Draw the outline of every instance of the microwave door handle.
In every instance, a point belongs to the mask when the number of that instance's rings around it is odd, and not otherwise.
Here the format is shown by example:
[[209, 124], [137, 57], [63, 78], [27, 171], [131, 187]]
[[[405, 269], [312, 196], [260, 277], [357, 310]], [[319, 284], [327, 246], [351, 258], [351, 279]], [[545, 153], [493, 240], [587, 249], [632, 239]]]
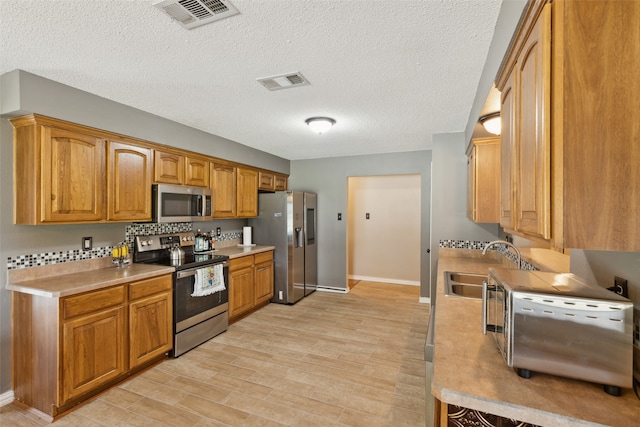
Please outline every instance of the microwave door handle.
[[204, 216], [204, 198], [202, 195], [198, 195], [198, 209], [197, 216]]

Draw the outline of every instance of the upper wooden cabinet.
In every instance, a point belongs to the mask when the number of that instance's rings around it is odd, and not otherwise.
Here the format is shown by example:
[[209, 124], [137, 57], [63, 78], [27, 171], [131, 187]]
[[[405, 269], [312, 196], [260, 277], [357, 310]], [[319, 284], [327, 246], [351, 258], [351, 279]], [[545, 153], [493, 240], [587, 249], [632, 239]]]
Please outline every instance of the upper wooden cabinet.
[[151, 149], [141, 144], [109, 140], [112, 135], [93, 129], [36, 115], [29, 115], [11, 121], [14, 127], [14, 220], [17, 224], [73, 223], [111, 221], [147, 221], [151, 219]]
[[272, 192], [277, 191], [287, 191], [287, 184], [288, 176], [276, 173], [264, 171], [259, 171], [259, 190]]
[[213, 192], [213, 218], [232, 218], [236, 217], [236, 208], [237, 210], [236, 199], [237, 193], [236, 188], [237, 184], [236, 171], [236, 167], [234, 166], [218, 163], [211, 163], [211, 170], [210, 174], [211, 178], [211, 188]]
[[[542, 237], [555, 249], [578, 248], [595, 250], [640, 251], [640, 199], [637, 195], [640, 179], [638, 140], [640, 134], [637, 117], [640, 113], [640, 81], [636, 78], [640, 63], [640, 38], [637, 30], [640, 19], [640, 2], [607, 0], [596, 2], [534, 0], [527, 8], [495, 85], [502, 91], [503, 121], [513, 115], [512, 122], [516, 164], [511, 166], [515, 171], [514, 220], [511, 229], [526, 237]], [[505, 206], [503, 202], [501, 223], [506, 226]], [[503, 127], [503, 142], [510, 137]]]
[[251, 169], [237, 167], [237, 217], [256, 217], [258, 214], [258, 171]]
[[35, 115], [31, 115], [11, 120], [14, 127], [14, 222], [20, 224], [63, 223], [72, 222], [101, 221], [105, 215], [104, 209], [106, 176], [105, 153], [105, 141], [99, 135], [89, 134], [84, 128]]
[[478, 138], [473, 140], [468, 149], [468, 182], [467, 217], [473, 221], [481, 223], [499, 223], [500, 183], [500, 137]]
[[501, 226], [531, 237], [549, 239], [551, 235], [550, 155], [551, 151], [550, 130], [550, 59], [551, 5], [546, 5], [536, 18], [523, 41], [519, 53], [509, 73], [508, 77], [499, 88], [502, 94], [501, 107], [503, 144], [502, 183], [503, 199], [501, 210]]
[[258, 200], [259, 180], [272, 191], [287, 190], [287, 176], [240, 165], [186, 151], [155, 148], [160, 146], [145, 141], [37, 115], [32, 114], [10, 120], [14, 128], [14, 223], [19, 224], [43, 224], [118, 221], [138, 222], [151, 221], [151, 194], [153, 182], [213, 188], [214, 195], [213, 218], [254, 217], [258, 215]]
[[108, 213], [107, 220], [151, 221], [151, 184], [152, 152], [151, 148], [114, 141], [108, 141], [108, 200], [107, 205]]
[[209, 187], [209, 158], [173, 152], [158, 150], [154, 150], [154, 182], [178, 185], [185, 185], [203, 187]]
[[158, 150], [154, 150], [154, 182], [161, 183], [179, 185], [184, 184], [184, 156], [175, 153], [171, 153]]

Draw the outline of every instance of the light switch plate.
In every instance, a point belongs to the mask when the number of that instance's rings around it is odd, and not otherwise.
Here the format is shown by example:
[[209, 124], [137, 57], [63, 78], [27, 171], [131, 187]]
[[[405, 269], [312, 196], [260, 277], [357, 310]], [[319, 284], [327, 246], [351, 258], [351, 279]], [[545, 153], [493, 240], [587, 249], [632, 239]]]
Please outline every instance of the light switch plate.
[[83, 237], [82, 240], [82, 250], [86, 251], [92, 249], [92, 237]]

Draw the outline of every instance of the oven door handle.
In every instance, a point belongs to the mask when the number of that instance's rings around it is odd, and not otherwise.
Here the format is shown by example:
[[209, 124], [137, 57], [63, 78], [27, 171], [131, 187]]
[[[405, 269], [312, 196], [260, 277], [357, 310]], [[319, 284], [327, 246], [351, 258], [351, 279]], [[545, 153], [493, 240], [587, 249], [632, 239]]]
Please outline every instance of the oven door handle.
[[[179, 271], [177, 273], [177, 279], [180, 279], [188, 277], [195, 276], [196, 275], [196, 271], [202, 268], [206, 268], [208, 266], [204, 266], [202, 267], [185, 270]], [[222, 264], [223, 268], [228, 268], [229, 264], [229, 261], [225, 261], [220, 264]], [[221, 263], [216, 263], [212, 265], [217, 265]]]

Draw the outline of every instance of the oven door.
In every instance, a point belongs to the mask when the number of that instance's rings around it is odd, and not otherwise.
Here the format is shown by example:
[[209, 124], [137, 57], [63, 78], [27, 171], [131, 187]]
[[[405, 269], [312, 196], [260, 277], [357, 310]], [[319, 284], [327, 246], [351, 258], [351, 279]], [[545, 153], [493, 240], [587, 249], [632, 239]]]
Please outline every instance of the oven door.
[[194, 290], [196, 271], [202, 267], [178, 271], [175, 274], [174, 297], [174, 313], [175, 333], [178, 333], [193, 326], [228, 310], [228, 286], [229, 282], [228, 275], [228, 262], [223, 262], [223, 267], [225, 286], [225, 290], [206, 296], [192, 297]]

